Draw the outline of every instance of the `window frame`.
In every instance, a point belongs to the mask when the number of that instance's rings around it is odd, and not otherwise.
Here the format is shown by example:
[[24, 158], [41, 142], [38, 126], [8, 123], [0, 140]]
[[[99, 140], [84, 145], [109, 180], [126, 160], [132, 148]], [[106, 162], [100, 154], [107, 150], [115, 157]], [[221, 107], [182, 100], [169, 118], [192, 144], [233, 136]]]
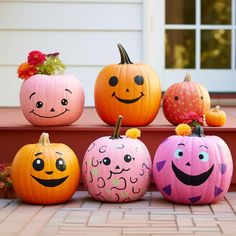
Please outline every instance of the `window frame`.
[[[201, 0], [196, 0], [196, 25], [177, 25], [173, 24], [167, 25], [165, 23], [165, 0], [149, 0], [147, 1], [143, 0], [143, 48], [144, 56], [143, 54], [144, 61], [152, 66], [156, 71], [160, 77], [163, 92], [171, 85], [177, 82], [183, 81], [186, 73], [190, 73], [193, 81], [200, 83], [206, 86], [210, 92], [217, 93], [236, 93], [236, 0], [231, 0], [232, 7], [231, 16], [233, 24], [229, 25], [207, 25], [205, 24], [201, 25]], [[195, 29], [196, 31], [195, 65], [195, 69], [165, 69], [165, 29]], [[201, 36], [200, 34], [202, 29], [231, 29], [231, 69], [200, 69], [201, 62], [200, 57]]]

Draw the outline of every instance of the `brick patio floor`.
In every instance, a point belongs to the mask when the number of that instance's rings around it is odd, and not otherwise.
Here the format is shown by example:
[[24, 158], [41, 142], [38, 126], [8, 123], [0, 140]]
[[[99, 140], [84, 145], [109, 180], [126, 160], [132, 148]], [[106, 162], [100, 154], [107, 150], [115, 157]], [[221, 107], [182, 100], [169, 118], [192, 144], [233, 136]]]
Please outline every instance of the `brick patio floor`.
[[18, 200], [12, 200], [0, 199], [0, 235], [28, 235], [26, 236], [41, 235], [51, 236], [54, 235], [93, 235], [98, 236], [135, 235], [139, 236], [154, 235], [236, 235], [236, 192], [228, 192], [225, 199], [215, 204], [202, 206], [190, 206], [173, 204], [164, 200], [158, 191], [148, 192], [142, 200], [130, 203], [115, 204], [107, 203], [102, 203], [92, 200], [85, 191], [77, 191], [70, 202], [64, 204], [49, 206], [27, 205]]

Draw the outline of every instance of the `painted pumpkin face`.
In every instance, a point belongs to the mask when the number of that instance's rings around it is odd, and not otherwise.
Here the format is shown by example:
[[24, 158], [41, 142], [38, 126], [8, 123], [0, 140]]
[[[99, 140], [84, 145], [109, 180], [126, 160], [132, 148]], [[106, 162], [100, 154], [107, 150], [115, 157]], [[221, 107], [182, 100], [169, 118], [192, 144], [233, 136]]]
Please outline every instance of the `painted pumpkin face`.
[[64, 202], [70, 199], [78, 186], [79, 180], [79, 166], [76, 155], [74, 153], [69, 147], [63, 144], [51, 144], [48, 138], [48, 134], [44, 133], [41, 136], [38, 144], [30, 144], [26, 145], [19, 150], [14, 159], [12, 166], [12, 176], [14, 188], [18, 196], [25, 202], [36, 204], [54, 204]]
[[84, 91], [82, 86], [79, 80], [75, 77], [70, 75], [58, 76], [39, 75], [35, 75], [24, 81], [21, 88], [20, 95], [21, 108], [25, 117], [28, 121], [34, 125], [41, 126], [50, 126], [67, 125], [72, 123], [78, 119], [82, 113], [83, 109], [84, 101]]
[[97, 200], [111, 202], [125, 202], [137, 200], [145, 194], [149, 187], [151, 170], [151, 159], [148, 151], [145, 145], [140, 140], [118, 135], [116, 139], [108, 136], [97, 139], [90, 145], [86, 152], [83, 162], [83, 166], [82, 170], [85, 184], [92, 197]]
[[230, 184], [232, 173], [232, 159], [230, 151], [225, 142], [220, 138], [216, 136], [206, 136], [202, 137], [192, 136], [179, 136], [175, 135], [169, 137], [161, 143], [157, 150], [154, 158], [153, 169], [154, 179], [157, 186], [164, 197], [171, 201], [179, 203], [190, 204], [207, 204], [220, 200], [228, 190]]
[[161, 89], [159, 80], [155, 72], [146, 64], [133, 64], [130, 60], [124, 48], [120, 44], [118, 45], [121, 55], [121, 63], [106, 66], [99, 74], [96, 81], [94, 94], [95, 98], [95, 107], [101, 119], [105, 122], [111, 125], [115, 125], [117, 117], [121, 114], [124, 118], [123, 125], [128, 126], [137, 126], [149, 124], [155, 117], [160, 107], [161, 95]]
[[171, 124], [176, 125], [184, 122], [184, 114], [191, 112], [195, 112], [199, 115], [204, 115], [210, 108], [210, 97], [208, 92], [206, 88], [200, 84], [195, 83], [191, 81], [191, 75], [187, 74], [183, 82], [176, 83], [169, 87], [165, 93], [163, 99], [163, 111], [166, 118]]

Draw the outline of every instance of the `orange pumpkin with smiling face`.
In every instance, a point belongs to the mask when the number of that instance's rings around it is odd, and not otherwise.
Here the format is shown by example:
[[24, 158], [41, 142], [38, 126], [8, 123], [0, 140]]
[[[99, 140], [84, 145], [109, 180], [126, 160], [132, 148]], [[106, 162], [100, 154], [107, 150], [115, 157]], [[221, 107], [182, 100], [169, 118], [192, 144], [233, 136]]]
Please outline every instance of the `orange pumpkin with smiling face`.
[[118, 45], [121, 57], [121, 62], [118, 64], [112, 64], [105, 67], [99, 74], [96, 81], [94, 94], [95, 100], [95, 106], [98, 114], [103, 121], [110, 125], [114, 125], [119, 115], [123, 115], [123, 126], [140, 126], [147, 125], [153, 121], [160, 107], [161, 95], [161, 88], [158, 76], [156, 74], [152, 68], [146, 64], [135, 64], [131, 62], [127, 53], [120, 43]]
[[28, 144], [22, 147], [17, 153], [12, 164], [12, 179], [15, 191], [18, 197], [22, 199], [25, 202], [33, 204], [44, 204], [44, 205], [61, 203], [70, 199], [78, 187], [80, 170], [77, 158], [75, 154], [67, 145], [60, 143], [50, 143], [48, 133], [44, 133], [40, 136], [39, 143], [35, 144]]

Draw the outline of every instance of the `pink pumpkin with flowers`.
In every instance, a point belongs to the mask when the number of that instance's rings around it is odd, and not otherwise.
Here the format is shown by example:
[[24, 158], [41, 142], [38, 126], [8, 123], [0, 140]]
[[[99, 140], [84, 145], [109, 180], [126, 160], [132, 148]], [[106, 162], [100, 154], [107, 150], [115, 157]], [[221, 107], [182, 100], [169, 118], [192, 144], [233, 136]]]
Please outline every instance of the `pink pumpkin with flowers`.
[[65, 67], [61, 60], [58, 58], [59, 53], [45, 54], [39, 51], [33, 51], [28, 54], [27, 62], [22, 63], [18, 68], [18, 77], [24, 80], [20, 90], [20, 102], [23, 113], [26, 119], [32, 124], [38, 126], [49, 126], [68, 125], [76, 121], [82, 114], [84, 103], [84, 91], [81, 82], [74, 75], [62, 75]]
[[161, 143], [156, 152], [153, 164], [153, 172], [154, 180], [161, 194], [167, 199], [173, 202], [187, 204], [206, 204], [213, 203], [223, 198], [225, 194], [228, 190], [230, 185], [233, 170], [233, 166], [231, 153], [226, 143], [219, 136], [205, 136], [202, 127], [197, 126], [195, 132], [191, 135], [174, 135], [169, 137]]
[[137, 139], [139, 135], [139, 130], [135, 129], [131, 129], [127, 131], [126, 136], [120, 136], [119, 133], [122, 117], [120, 116], [114, 132], [112, 136], [108, 136], [102, 137], [94, 141], [88, 148], [84, 157], [82, 170], [84, 182], [90, 195], [96, 200], [108, 202], [127, 202], [139, 199], [145, 194], [149, 187], [151, 171], [152, 165], [150, 155], [147, 148], [144, 143]]

